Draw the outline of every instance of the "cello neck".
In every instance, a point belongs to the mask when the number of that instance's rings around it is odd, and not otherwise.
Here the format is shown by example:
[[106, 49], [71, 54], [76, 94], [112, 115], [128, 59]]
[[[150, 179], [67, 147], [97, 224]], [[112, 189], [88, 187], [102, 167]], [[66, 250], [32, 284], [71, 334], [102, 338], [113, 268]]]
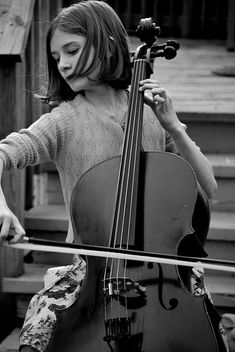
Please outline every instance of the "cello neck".
[[139, 81], [145, 79], [148, 64], [145, 59], [138, 59], [134, 61], [132, 80], [129, 99], [128, 112], [125, 131], [124, 135], [123, 146], [120, 164], [116, 194], [116, 199], [110, 239], [110, 247], [123, 247], [123, 244], [127, 249], [130, 244], [133, 246], [135, 242], [135, 231], [136, 217], [137, 199], [139, 176], [140, 153], [141, 149], [142, 135], [143, 109], [143, 94], [139, 90]]

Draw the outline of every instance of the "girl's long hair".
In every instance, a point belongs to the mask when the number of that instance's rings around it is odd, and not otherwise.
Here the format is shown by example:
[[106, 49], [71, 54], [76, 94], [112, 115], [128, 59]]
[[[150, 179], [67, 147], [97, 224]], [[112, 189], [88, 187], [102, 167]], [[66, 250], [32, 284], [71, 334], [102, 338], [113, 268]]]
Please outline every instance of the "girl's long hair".
[[[87, 76], [96, 69], [98, 65], [101, 65], [99, 76], [96, 78], [105, 83], [107, 83], [115, 89], [127, 89], [131, 80], [131, 68], [127, 33], [121, 21], [115, 11], [106, 2], [95, 0], [82, 0], [75, 4], [61, 10], [52, 22], [48, 31], [47, 38], [47, 54], [48, 76], [48, 86], [45, 101], [50, 102], [59, 102], [73, 99], [79, 93], [72, 90], [59, 73], [56, 62], [51, 55], [51, 40], [54, 33], [57, 28], [65, 32], [86, 36], [86, 44], [77, 63], [74, 73], [80, 77]], [[84, 69], [86, 64], [93, 45], [95, 51], [93, 60], [88, 68]]]

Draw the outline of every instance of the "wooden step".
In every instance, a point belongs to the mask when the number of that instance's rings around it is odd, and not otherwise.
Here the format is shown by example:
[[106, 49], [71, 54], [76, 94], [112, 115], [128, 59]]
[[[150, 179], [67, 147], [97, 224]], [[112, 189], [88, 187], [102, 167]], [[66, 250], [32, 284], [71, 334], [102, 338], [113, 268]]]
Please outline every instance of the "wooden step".
[[[210, 258], [224, 259], [228, 260], [235, 261], [235, 213], [229, 212], [230, 213], [216, 212], [212, 212], [212, 215], [210, 227], [207, 239], [205, 245], [205, 249], [208, 254]], [[231, 274], [225, 271], [224, 275], [229, 275]], [[214, 276], [218, 273], [214, 272]]]
[[211, 275], [207, 274], [205, 277], [205, 284], [207, 288], [210, 293], [214, 303], [216, 307], [227, 307], [229, 310], [229, 307], [234, 309], [235, 305], [235, 276], [219, 276]]
[[235, 211], [235, 154], [206, 154], [207, 157], [211, 163], [213, 167], [214, 172], [218, 185], [218, 189], [211, 203], [212, 207], [212, 210], [233, 212]]
[[20, 328], [15, 328], [0, 344], [0, 352], [18, 352], [19, 350], [19, 337], [21, 330]]
[[[222, 177], [229, 178], [235, 178], [235, 154], [231, 153], [208, 153], [206, 155], [210, 162], [213, 167], [213, 169], [214, 173], [217, 178], [224, 178]], [[235, 144], [235, 139], [234, 142]]]
[[229, 212], [235, 212], [235, 178], [218, 178], [218, 176], [216, 180], [217, 182], [218, 188], [216, 193], [211, 201], [211, 209], [216, 211]]
[[235, 143], [234, 139], [235, 133], [235, 115], [217, 114], [201, 114], [199, 113], [193, 114], [188, 113], [184, 114], [179, 114], [180, 120], [187, 125], [187, 131], [189, 135], [196, 143], [201, 149], [205, 153], [235, 153]]
[[8, 292], [24, 294], [33, 294], [39, 291], [43, 286], [43, 278], [47, 271], [52, 265], [40, 264], [36, 264], [32, 263], [34, 264], [24, 264], [24, 272], [21, 276], [17, 277], [4, 277], [2, 281], [2, 291], [4, 292]]
[[211, 219], [210, 228], [208, 236], [208, 240], [217, 240], [224, 241], [235, 242], [235, 213], [225, 212], [217, 212], [213, 211], [211, 214]]
[[25, 230], [32, 230], [37, 231], [37, 230], [54, 232], [58, 231], [62, 231], [67, 232], [68, 228], [68, 217], [65, 209], [65, 205], [59, 204], [60, 205], [54, 204], [45, 204], [36, 206], [29, 210], [25, 212]]

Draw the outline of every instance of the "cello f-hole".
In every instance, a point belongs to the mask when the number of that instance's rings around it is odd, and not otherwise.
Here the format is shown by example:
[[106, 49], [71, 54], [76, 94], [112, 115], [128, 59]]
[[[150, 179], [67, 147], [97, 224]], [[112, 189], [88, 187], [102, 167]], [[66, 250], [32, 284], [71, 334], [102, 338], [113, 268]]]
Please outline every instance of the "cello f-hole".
[[162, 265], [158, 263], [157, 263], [159, 270], [158, 290], [158, 296], [160, 304], [161, 305], [163, 309], [167, 310], [171, 310], [175, 309], [178, 305], [178, 300], [175, 298], [171, 298], [168, 303], [169, 303], [169, 305], [168, 307], [164, 304], [163, 299], [163, 283], [164, 279], [163, 276], [163, 272]]

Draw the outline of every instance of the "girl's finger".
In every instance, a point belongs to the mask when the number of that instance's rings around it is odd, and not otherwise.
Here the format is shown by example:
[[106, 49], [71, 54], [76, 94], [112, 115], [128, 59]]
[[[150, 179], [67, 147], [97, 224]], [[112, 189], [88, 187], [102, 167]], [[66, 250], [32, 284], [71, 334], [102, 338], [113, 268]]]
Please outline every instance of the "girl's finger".
[[144, 95], [144, 102], [149, 105], [152, 106], [153, 102], [154, 104], [153, 96], [150, 95], [146, 93]]
[[159, 95], [155, 95], [153, 98], [154, 102], [159, 102], [164, 103], [166, 101], [165, 98]]
[[1, 226], [0, 237], [0, 243], [2, 243], [6, 238], [9, 233], [11, 223], [9, 219], [4, 219]]
[[148, 84], [156, 84], [160, 85], [160, 82], [156, 80], [150, 79], [144, 79], [146, 80], [142, 80], [138, 83], [141, 85]]
[[139, 89], [140, 91], [147, 90], [151, 90], [157, 88], [159, 88], [157, 89], [161, 88], [159, 84], [153, 83], [155, 84], [149, 83], [145, 83], [145, 84], [140, 86]]
[[16, 243], [21, 240], [24, 235], [25, 235], [25, 231], [23, 227], [21, 225], [18, 219], [17, 218], [13, 220], [13, 227], [15, 231], [14, 230], [15, 234], [14, 232], [14, 238], [9, 242], [12, 243]]
[[158, 88], [153, 88], [151, 91], [151, 92], [153, 95], [160, 94], [166, 94], [166, 89], [162, 87]]

